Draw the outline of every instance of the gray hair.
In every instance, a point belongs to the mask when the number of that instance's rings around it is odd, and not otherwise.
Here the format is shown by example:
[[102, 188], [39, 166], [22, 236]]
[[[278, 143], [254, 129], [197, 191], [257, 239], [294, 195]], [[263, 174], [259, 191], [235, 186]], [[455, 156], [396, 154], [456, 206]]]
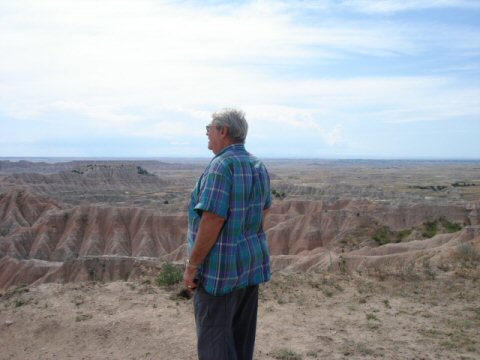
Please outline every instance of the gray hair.
[[244, 143], [247, 135], [248, 129], [248, 124], [245, 118], [245, 113], [240, 110], [227, 108], [216, 112], [212, 114], [212, 119], [217, 128], [224, 127], [228, 127], [228, 137], [238, 143]]

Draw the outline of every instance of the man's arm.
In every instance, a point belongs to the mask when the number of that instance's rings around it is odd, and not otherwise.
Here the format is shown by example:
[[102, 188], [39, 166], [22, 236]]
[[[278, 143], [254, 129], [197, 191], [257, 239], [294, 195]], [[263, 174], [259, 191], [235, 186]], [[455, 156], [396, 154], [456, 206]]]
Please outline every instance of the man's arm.
[[267, 208], [263, 210], [263, 214], [262, 227], [263, 229], [261, 230], [265, 231], [265, 227], [267, 215], [269, 214], [270, 210], [270, 208]]
[[211, 212], [203, 211], [195, 241], [193, 249], [189, 259], [190, 263], [186, 267], [183, 278], [185, 286], [189, 289], [193, 289], [197, 287], [196, 283], [194, 281], [198, 265], [203, 263], [204, 259], [208, 254], [215, 243], [225, 222], [225, 219]]
[[264, 209], [263, 212], [263, 219], [265, 220], [267, 216], [270, 211], [270, 208], [266, 208], [268, 209]]

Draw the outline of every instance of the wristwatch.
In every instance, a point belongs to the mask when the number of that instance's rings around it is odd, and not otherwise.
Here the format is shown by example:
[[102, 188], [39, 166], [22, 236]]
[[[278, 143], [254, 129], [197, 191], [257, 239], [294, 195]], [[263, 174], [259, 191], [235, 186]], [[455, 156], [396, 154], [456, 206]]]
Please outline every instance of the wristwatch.
[[198, 268], [198, 264], [195, 264], [190, 261], [190, 259], [187, 259], [186, 262], [186, 266], [188, 267], [197, 269]]

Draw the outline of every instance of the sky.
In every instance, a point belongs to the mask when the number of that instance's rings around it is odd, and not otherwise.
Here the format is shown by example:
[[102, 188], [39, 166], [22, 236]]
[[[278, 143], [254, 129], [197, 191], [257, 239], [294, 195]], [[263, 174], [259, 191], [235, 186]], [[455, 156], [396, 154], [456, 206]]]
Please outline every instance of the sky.
[[205, 130], [213, 112], [223, 108], [239, 108], [245, 112], [249, 127], [246, 149], [260, 157], [301, 158], [361, 158], [480, 159], [480, 0], [364, 0], [280, 1], [44, 0], [0, 0], [0, 157], [210, 157]]

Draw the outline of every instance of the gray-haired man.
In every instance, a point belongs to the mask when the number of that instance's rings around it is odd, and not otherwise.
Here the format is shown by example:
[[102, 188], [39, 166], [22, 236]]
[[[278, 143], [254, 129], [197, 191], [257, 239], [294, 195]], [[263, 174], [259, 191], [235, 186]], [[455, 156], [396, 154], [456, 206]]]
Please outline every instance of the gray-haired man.
[[245, 150], [244, 144], [248, 128], [243, 112], [233, 109], [226, 109], [213, 114], [211, 123], [207, 125], [208, 147], [215, 155], [192, 191], [189, 212], [188, 245], [189, 256], [184, 276], [184, 284], [190, 289], [195, 289], [194, 305], [198, 342], [198, 355], [200, 360], [248, 360], [253, 358], [258, 302], [258, 285], [270, 279], [269, 253], [263, 226], [265, 213], [271, 205], [271, 196], [269, 175], [263, 163]]

